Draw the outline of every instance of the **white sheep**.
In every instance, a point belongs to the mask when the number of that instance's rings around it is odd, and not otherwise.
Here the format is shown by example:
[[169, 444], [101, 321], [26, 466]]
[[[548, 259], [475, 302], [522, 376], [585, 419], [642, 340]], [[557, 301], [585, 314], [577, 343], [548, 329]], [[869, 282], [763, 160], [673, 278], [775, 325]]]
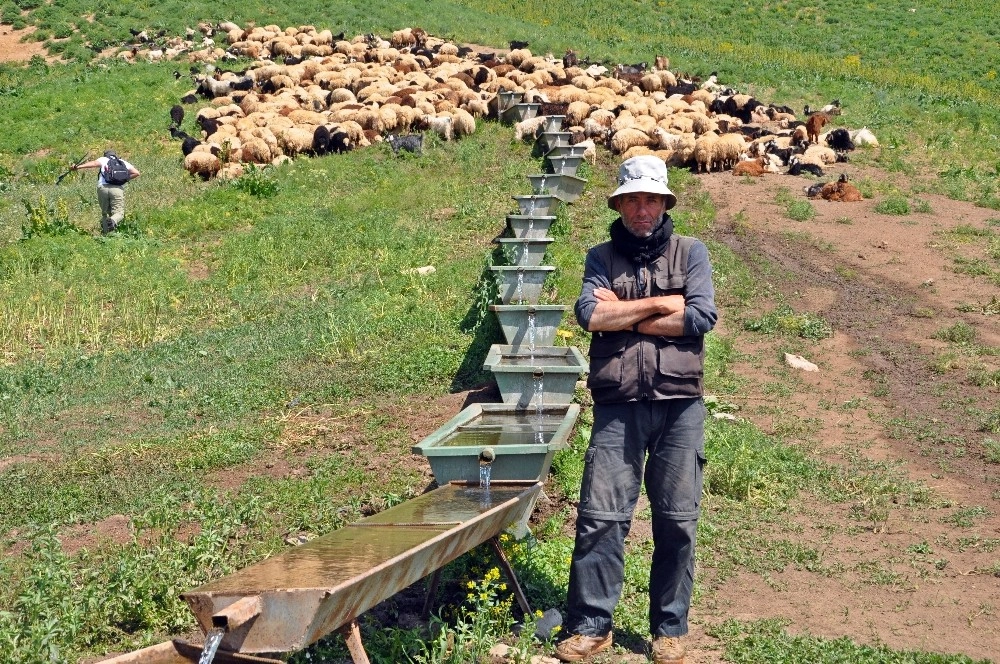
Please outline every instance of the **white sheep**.
[[866, 127], [861, 128], [861, 129], [849, 132], [851, 139], [856, 146], [867, 146], [878, 147], [879, 143], [875, 135]]

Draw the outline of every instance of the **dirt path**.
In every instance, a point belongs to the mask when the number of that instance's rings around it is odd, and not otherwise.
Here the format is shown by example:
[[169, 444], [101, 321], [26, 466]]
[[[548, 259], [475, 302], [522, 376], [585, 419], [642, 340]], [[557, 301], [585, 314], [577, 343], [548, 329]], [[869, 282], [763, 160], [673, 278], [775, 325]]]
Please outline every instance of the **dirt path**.
[[21, 30], [14, 30], [10, 25], [2, 24], [0, 28], [0, 62], [19, 61], [27, 61], [36, 55], [46, 56], [46, 51], [41, 43], [32, 41], [26, 42], [21, 41], [23, 37], [34, 32], [35, 28], [31, 27]]
[[[1000, 392], [995, 385], [980, 388], [968, 380], [970, 370], [998, 371], [1000, 360], [996, 355], [963, 355], [932, 335], [961, 322], [976, 329], [976, 344], [1000, 347], [1000, 315], [987, 305], [1000, 289], [986, 277], [956, 273], [956, 257], [983, 258], [985, 240], [966, 229], [1000, 231], [1000, 213], [937, 196], [923, 195], [931, 211], [891, 217], [873, 211], [879, 198], [851, 204], [812, 201], [818, 215], [808, 222], [790, 220], [775, 199], [782, 187], [800, 199], [806, 179], [773, 175], [752, 183], [725, 173], [699, 176], [718, 209], [716, 236], [746, 260], [761, 281], [775, 289], [798, 312], [812, 312], [833, 323], [834, 338], [802, 346], [820, 372], [788, 374], [781, 361], [788, 339], [760, 342], [729, 320], [724, 329], [747, 359], [735, 368], [752, 390], [738, 398], [740, 413], [766, 431], [780, 431], [793, 442], [816, 447], [830, 462], [841, 463], [854, 454], [876, 462], [898, 462], [910, 478], [925, 483], [934, 493], [928, 505], [829, 504], [803, 497], [784, 535], [821, 551], [819, 571], [789, 568], [767, 578], [743, 573], [719, 586], [697, 613], [706, 625], [731, 617], [747, 621], [773, 617], [788, 620], [788, 631], [834, 638], [845, 635], [859, 642], [988, 658], [1000, 654], [1000, 517], [998, 466], [987, 461], [986, 439], [1000, 437], [982, 430], [985, 416], [1000, 405]], [[695, 637], [699, 662], [715, 662], [711, 639]], [[851, 167], [842, 169], [856, 179], [888, 180], [886, 173]]]

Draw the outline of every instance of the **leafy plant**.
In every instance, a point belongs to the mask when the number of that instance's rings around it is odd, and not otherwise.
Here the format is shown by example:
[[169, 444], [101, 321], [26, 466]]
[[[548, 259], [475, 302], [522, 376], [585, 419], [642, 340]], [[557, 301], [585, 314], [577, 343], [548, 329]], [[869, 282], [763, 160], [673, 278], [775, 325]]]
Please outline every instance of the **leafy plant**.
[[939, 330], [932, 335], [933, 338], [953, 343], [966, 344], [973, 342], [976, 337], [976, 328], [962, 321], [960, 321], [948, 327]]
[[745, 320], [743, 326], [745, 330], [769, 334], [781, 334], [800, 337], [813, 340], [819, 340], [832, 336], [833, 330], [829, 323], [812, 313], [797, 314], [787, 305], [782, 305], [758, 318]]
[[904, 196], [896, 195], [891, 195], [878, 202], [873, 209], [880, 214], [905, 216], [910, 213], [910, 207], [908, 201]]
[[40, 196], [36, 204], [26, 199], [21, 200], [26, 209], [27, 221], [21, 225], [22, 234], [21, 239], [26, 240], [41, 236], [59, 236], [73, 233], [84, 235], [89, 234], [74, 224], [70, 219], [69, 208], [65, 200], [60, 198], [53, 204], [48, 202], [44, 196]]
[[242, 175], [233, 181], [232, 186], [238, 190], [258, 198], [270, 198], [278, 194], [280, 186], [269, 167], [260, 167], [254, 164], [247, 164]]

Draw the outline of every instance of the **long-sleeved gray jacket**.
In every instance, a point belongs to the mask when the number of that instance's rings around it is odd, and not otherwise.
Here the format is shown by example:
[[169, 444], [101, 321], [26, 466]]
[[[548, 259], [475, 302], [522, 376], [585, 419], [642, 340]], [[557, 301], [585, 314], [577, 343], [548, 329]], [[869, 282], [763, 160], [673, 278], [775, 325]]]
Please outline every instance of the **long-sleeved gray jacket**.
[[597, 287], [610, 288], [622, 300], [659, 295], [680, 294], [685, 298], [684, 335], [679, 337], [645, 335], [631, 330], [595, 332], [591, 342], [589, 385], [596, 403], [610, 403], [647, 399], [660, 399], [701, 396], [703, 392], [704, 335], [713, 328], [717, 319], [711, 266], [706, 246], [699, 240], [673, 234], [663, 256], [645, 265], [637, 265], [614, 249], [610, 242], [591, 248], [586, 259], [582, 292], [575, 306], [576, 317], [582, 327], [589, 330], [590, 318], [598, 302], [593, 293]]

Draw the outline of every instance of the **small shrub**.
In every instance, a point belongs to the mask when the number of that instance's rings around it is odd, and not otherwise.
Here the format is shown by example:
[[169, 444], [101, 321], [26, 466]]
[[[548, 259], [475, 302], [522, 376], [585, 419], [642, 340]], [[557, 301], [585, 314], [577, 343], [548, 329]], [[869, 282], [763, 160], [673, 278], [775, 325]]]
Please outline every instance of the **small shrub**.
[[932, 213], [932, 209], [928, 201], [921, 199], [915, 200], [913, 208], [914, 212], [928, 214]]
[[960, 321], [951, 326], [939, 330], [932, 335], [932, 338], [953, 343], [969, 343], [975, 340], [976, 336], [976, 329], [972, 326], [964, 322]]
[[988, 387], [995, 388], [1000, 387], [1000, 370], [992, 370], [981, 368], [970, 372], [968, 378], [970, 383], [979, 387]]
[[233, 187], [240, 191], [259, 198], [269, 198], [275, 196], [279, 190], [279, 183], [271, 175], [269, 169], [265, 168], [260, 168], [253, 164], [248, 164], [242, 176], [233, 181]]
[[787, 204], [786, 211], [786, 216], [792, 220], [801, 221], [806, 221], [815, 217], [817, 213], [811, 203], [806, 200], [796, 200]]
[[897, 215], [901, 216], [909, 214], [910, 210], [909, 204], [905, 197], [897, 195], [893, 195], [886, 198], [879, 202], [874, 208], [877, 213], [889, 215]]
[[985, 449], [985, 458], [989, 463], [1000, 464], [1000, 441], [989, 438], [983, 440], [983, 445]]
[[65, 200], [59, 198], [55, 204], [48, 203], [44, 197], [40, 196], [36, 204], [26, 199], [22, 201], [26, 209], [27, 219], [21, 226], [23, 241], [38, 236], [53, 236], [66, 235], [72, 233], [87, 234], [87, 232], [74, 224], [69, 218], [68, 206]]
[[781, 334], [800, 337], [813, 340], [819, 340], [832, 336], [833, 330], [829, 323], [812, 313], [797, 314], [787, 305], [782, 305], [775, 310], [756, 319], [751, 319], [744, 322], [744, 329], [767, 334]]

